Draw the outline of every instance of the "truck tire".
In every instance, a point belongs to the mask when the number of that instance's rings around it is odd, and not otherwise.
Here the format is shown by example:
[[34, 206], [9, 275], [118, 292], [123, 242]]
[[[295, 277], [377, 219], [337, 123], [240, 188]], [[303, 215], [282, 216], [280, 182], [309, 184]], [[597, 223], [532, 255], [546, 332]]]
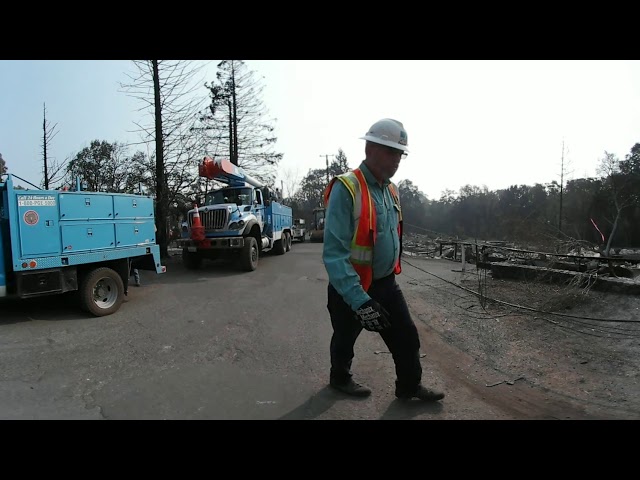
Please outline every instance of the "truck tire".
[[286, 250], [287, 252], [291, 250], [292, 242], [292, 237], [290, 233], [288, 232], [285, 233], [286, 243]]
[[304, 243], [306, 238], [306, 234], [303, 234], [300, 238], [299, 236], [299, 241], [302, 243]]
[[190, 252], [185, 248], [182, 253], [182, 260], [183, 264], [187, 269], [192, 270], [196, 270], [200, 268], [202, 263], [202, 257], [198, 253], [194, 252]]
[[257, 242], [254, 237], [248, 236], [250, 237], [245, 237], [245, 240], [241, 255], [241, 266], [244, 271], [255, 271], [258, 265], [259, 251]]
[[91, 313], [96, 316], [104, 316], [109, 315], [117, 311], [120, 307], [124, 299], [124, 287], [122, 279], [119, 274], [112, 269], [107, 267], [99, 267], [87, 273], [81, 280], [78, 291], [80, 304], [81, 308]]

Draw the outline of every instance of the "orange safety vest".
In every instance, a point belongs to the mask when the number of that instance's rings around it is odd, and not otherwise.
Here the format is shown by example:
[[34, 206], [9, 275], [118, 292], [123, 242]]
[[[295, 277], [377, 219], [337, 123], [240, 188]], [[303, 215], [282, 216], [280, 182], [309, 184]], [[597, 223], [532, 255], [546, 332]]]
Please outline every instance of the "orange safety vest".
[[[377, 234], [376, 211], [374, 207], [374, 203], [365, 178], [361, 170], [358, 168], [352, 171], [333, 178], [325, 190], [324, 195], [324, 203], [327, 208], [330, 193], [336, 180], [340, 180], [345, 186], [351, 195], [353, 202], [354, 234], [351, 243], [351, 254], [350, 261], [354, 269], [359, 275], [361, 284], [364, 290], [368, 290], [373, 280], [373, 251]], [[400, 246], [400, 254], [402, 254], [402, 214], [397, 187], [391, 182], [388, 187], [399, 214], [398, 231]], [[396, 275], [401, 273], [400, 255], [393, 269]]]

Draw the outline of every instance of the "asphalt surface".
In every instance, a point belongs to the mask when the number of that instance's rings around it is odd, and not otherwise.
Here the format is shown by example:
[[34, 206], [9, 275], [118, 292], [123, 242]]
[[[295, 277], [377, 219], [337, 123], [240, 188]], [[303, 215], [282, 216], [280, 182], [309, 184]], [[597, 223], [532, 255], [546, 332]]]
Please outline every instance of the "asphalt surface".
[[[326, 305], [327, 276], [321, 261], [322, 244], [296, 243], [284, 256], [264, 255], [255, 272], [244, 272], [230, 262], [208, 262], [199, 271], [184, 270], [179, 254], [167, 261], [165, 275], [142, 271], [142, 288], [130, 287], [129, 296], [117, 313], [99, 319], [83, 313], [64, 295], [29, 300], [1, 299], [0, 310], [0, 419], [487, 419], [518, 418], [517, 414], [495, 407], [492, 402], [450, 373], [453, 351], [431, 333], [428, 323], [416, 318], [422, 342], [425, 384], [447, 391], [447, 399], [436, 404], [402, 403], [393, 398], [394, 368], [390, 354], [377, 334], [363, 332], [358, 340], [353, 368], [357, 379], [375, 390], [371, 397], [357, 400], [327, 388], [331, 328]], [[460, 278], [448, 261], [411, 260], [455, 281]], [[424, 273], [406, 268], [410, 274], [398, 277], [402, 286]]]

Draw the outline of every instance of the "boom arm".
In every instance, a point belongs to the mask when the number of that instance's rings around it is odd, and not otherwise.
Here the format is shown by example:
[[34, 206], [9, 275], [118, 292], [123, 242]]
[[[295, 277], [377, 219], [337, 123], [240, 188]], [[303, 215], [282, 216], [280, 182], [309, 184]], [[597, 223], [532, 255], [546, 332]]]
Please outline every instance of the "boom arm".
[[247, 174], [243, 169], [233, 164], [227, 159], [213, 159], [209, 157], [204, 157], [202, 164], [199, 165], [199, 175], [206, 178], [219, 181], [227, 184], [231, 186], [245, 186], [245, 183], [258, 188], [265, 186], [260, 182]]

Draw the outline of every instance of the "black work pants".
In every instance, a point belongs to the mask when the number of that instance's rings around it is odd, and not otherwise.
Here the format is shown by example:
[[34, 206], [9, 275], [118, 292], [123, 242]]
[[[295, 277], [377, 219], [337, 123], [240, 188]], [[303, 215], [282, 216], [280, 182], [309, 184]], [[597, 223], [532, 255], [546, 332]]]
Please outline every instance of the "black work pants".
[[[379, 333], [393, 357], [396, 371], [396, 394], [413, 394], [421, 382], [422, 370], [419, 353], [420, 345], [417, 329], [411, 317], [402, 292], [395, 280], [395, 274], [373, 281], [367, 293], [390, 313], [390, 327]], [[355, 313], [330, 283], [328, 289], [328, 308], [333, 328], [333, 333], [330, 344], [331, 364], [330, 379], [332, 383], [344, 384], [350, 381], [355, 342], [363, 328]]]

